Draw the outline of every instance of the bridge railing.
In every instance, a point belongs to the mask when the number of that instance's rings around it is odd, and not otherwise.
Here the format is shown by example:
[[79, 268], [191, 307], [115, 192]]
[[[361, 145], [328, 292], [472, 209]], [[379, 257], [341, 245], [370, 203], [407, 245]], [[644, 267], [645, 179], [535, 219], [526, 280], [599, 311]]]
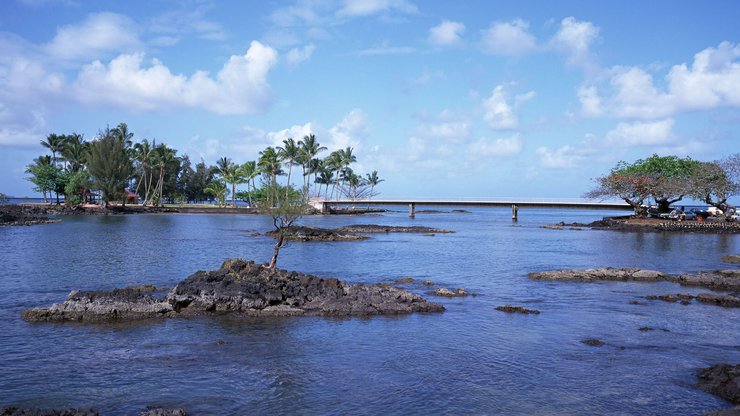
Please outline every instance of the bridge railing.
[[467, 202], [471, 202], [510, 203], [530, 203], [583, 204], [624, 204], [623, 200], [597, 200], [581, 198], [538, 198], [506, 197], [451, 197], [447, 198], [433, 197], [382, 197], [384, 198], [366, 199], [339, 199], [339, 200], [319, 198], [312, 198], [312, 202], [345, 203], [387, 203], [398, 202], [399, 204], [411, 202], [424, 203]]

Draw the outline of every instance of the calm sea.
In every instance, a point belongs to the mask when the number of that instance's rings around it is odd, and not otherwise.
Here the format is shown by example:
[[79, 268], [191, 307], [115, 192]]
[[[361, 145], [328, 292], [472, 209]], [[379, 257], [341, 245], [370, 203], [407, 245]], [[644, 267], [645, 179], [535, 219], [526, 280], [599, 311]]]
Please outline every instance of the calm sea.
[[[632, 266], [674, 273], [734, 267], [720, 262], [721, 256], [740, 253], [740, 236], [663, 234], [541, 229], [541, 225], [563, 221], [591, 222], [610, 212], [521, 209], [519, 223], [511, 223], [509, 209], [471, 209], [471, 213], [420, 214], [413, 220], [400, 211], [377, 216], [305, 217], [301, 224], [328, 227], [360, 223], [431, 226], [455, 230], [455, 234], [422, 235], [382, 234], [363, 242], [293, 243], [281, 251], [279, 267], [365, 283], [388, 282], [404, 277], [433, 280], [438, 286], [467, 289], [479, 296], [438, 300], [448, 309], [445, 313], [359, 319], [329, 319], [311, 316], [282, 319], [197, 318], [114, 325], [28, 324], [19, 317], [23, 309], [62, 301], [73, 289], [106, 289], [144, 283], [170, 287], [197, 270], [216, 269], [223, 260], [233, 257], [268, 261], [273, 241], [249, 235], [272, 227], [269, 218], [244, 215], [148, 215], [65, 217], [60, 224], [0, 228], [0, 406], [97, 407], [106, 415], [134, 414], [148, 405], [183, 407], [193, 415], [210, 414], [391, 414], [692, 415], [730, 405], [695, 388], [695, 370], [715, 363], [740, 363], [740, 311], [699, 304], [684, 305], [644, 300], [647, 305], [629, 304], [647, 295], [703, 291], [673, 284], [536, 282], [526, 278], [528, 272], [552, 269]], [[541, 310], [541, 315], [508, 315], [493, 309], [507, 303]], [[583, 338], [599, 338], [607, 343], [598, 349], [580, 343]], [[407, 288], [421, 294], [426, 288], [412, 284]], [[657, 330], [639, 331], [645, 325]]]

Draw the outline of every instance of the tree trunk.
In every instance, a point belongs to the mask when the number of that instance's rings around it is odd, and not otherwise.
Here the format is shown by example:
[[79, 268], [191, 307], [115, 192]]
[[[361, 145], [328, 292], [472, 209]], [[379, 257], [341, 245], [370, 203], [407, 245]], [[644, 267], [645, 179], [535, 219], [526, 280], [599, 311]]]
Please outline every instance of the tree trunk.
[[274, 252], [270, 263], [268, 267], [270, 269], [274, 269], [276, 266], [280, 248], [282, 247], [284, 240], [284, 230], [280, 230], [278, 234], [278, 239], [274, 247]]
[[236, 182], [232, 183], [232, 207], [235, 208], [236, 208], [237, 204], [236, 206]]

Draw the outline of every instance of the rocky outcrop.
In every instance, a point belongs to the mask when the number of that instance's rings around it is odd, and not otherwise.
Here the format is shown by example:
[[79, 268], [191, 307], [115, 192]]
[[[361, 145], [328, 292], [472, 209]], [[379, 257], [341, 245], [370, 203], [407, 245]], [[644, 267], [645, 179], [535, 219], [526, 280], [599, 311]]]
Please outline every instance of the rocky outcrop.
[[[452, 231], [420, 226], [407, 226], [359, 225], [352, 225], [333, 229], [326, 229], [314, 227], [302, 226], [291, 226], [286, 231], [285, 238], [291, 241], [298, 241], [302, 242], [313, 241], [353, 241], [364, 240], [369, 238], [361, 234], [384, 233], [418, 233], [428, 235], [432, 235], [435, 233], [454, 233]], [[273, 230], [264, 234], [274, 237], [277, 237], [277, 231]]]
[[538, 280], [592, 282], [597, 281], [635, 281], [644, 282], [667, 281], [689, 286], [699, 286], [717, 290], [729, 290], [736, 291], [740, 290], [740, 270], [722, 270], [706, 272], [700, 272], [693, 274], [671, 275], [657, 271], [632, 268], [596, 268], [598, 269], [574, 270], [559, 270], [529, 273], [530, 279]]
[[[368, 237], [338, 230], [326, 229], [304, 226], [291, 226], [286, 231], [285, 238], [291, 241], [298, 241], [302, 242], [311, 241], [356, 241], [368, 239]], [[266, 235], [274, 237], [277, 236], [277, 231], [273, 230], [266, 233]]]
[[504, 306], [499, 306], [495, 308], [496, 310], [508, 313], [533, 314], [540, 314], [539, 310], [530, 309], [520, 306], [506, 305], [502, 305]]
[[619, 217], [605, 217], [601, 220], [596, 221], [589, 223], [569, 223], [561, 222], [554, 225], [556, 227], [585, 227], [593, 229], [612, 230], [617, 231], [650, 232], [666, 232], [699, 233], [731, 234], [740, 233], [740, 223], [736, 222], [730, 222], [719, 219], [712, 221], [677, 221], [660, 219], [644, 218], [637, 218], [629, 216], [623, 216]]
[[698, 370], [697, 375], [699, 380], [698, 387], [705, 391], [718, 396], [735, 404], [740, 404], [740, 364], [733, 365], [723, 364], [720, 364]]
[[430, 295], [442, 297], [463, 297], [468, 296], [468, 292], [465, 289], [459, 288], [452, 290], [445, 288], [439, 288], [435, 290], [427, 292], [426, 293]]
[[678, 293], [679, 294], [653, 295], [646, 296], [645, 298], [649, 300], [659, 300], [672, 303], [679, 302], [682, 304], [687, 305], [691, 303], [690, 300], [696, 300], [703, 303], [730, 308], [735, 307], [740, 307], [740, 296], [737, 294], [727, 294], [705, 293], [701, 293], [695, 296], [690, 294]]
[[727, 263], [740, 264], [740, 255], [726, 255], [728, 256], [724, 256], [719, 259], [723, 262]]
[[97, 291], [73, 292], [62, 304], [55, 304], [48, 308], [33, 308], [23, 312], [22, 317], [29, 321], [68, 321], [99, 322], [122, 321], [214, 313], [237, 313], [254, 316], [322, 315], [329, 316], [365, 316], [383, 314], [405, 314], [415, 312], [440, 312], [444, 310], [443, 306], [427, 301], [422, 297], [391, 285], [351, 285], [334, 278], [321, 278], [306, 274], [278, 269], [268, 269], [251, 261], [235, 259], [225, 262], [219, 270], [196, 272], [178, 284], [163, 298], [158, 298], [151, 293], [131, 288], [118, 289], [108, 292]]
[[153, 296], [149, 290], [140, 290], [136, 288], [130, 287], [108, 291], [73, 291], [63, 303], [55, 304], [48, 308], [32, 308], [23, 312], [22, 317], [27, 320], [35, 322], [44, 321], [73, 321], [96, 322], [123, 321], [146, 319], [165, 316], [174, 313], [174, 309], [169, 301]]
[[341, 227], [335, 230], [340, 232], [364, 234], [369, 233], [420, 233], [424, 234], [435, 233], [454, 233], [454, 231], [429, 227], [419, 226], [392, 226], [368, 224], [361, 224], [357, 225], [353, 225]]
[[55, 223], [61, 221], [57, 219], [49, 219], [46, 215], [34, 211], [33, 209], [19, 205], [11, 204], [6, 204], [4, 205], [0, 205], [0, 226], [24, 226]]

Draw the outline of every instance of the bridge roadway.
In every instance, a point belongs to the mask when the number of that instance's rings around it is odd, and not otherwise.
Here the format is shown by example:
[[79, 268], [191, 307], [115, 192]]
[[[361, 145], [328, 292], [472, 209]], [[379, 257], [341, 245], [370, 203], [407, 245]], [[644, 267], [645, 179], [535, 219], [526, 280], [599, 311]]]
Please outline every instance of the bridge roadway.
[[478, 200], [452, 199], [442, 200], [405, 199], [395, 199], [372, 200], [339, 200], [335, 201], [321, 200], [315, 200], [311, 203], [323, 213], [328, 213], [332, 206], [388, 206], [409, 205], [409, 217], [415, 217], [415, 206], [459, 206], [482, 207], [512, 207], [512, 219], [517, 220], [519, 208], [545, 208], [568, 209], [611, 210], [633, 210], [631, 206], [625, 203], [605, 202], [592, 202], [580, 200], [530, 199], [532, 200], [516, 199]]

